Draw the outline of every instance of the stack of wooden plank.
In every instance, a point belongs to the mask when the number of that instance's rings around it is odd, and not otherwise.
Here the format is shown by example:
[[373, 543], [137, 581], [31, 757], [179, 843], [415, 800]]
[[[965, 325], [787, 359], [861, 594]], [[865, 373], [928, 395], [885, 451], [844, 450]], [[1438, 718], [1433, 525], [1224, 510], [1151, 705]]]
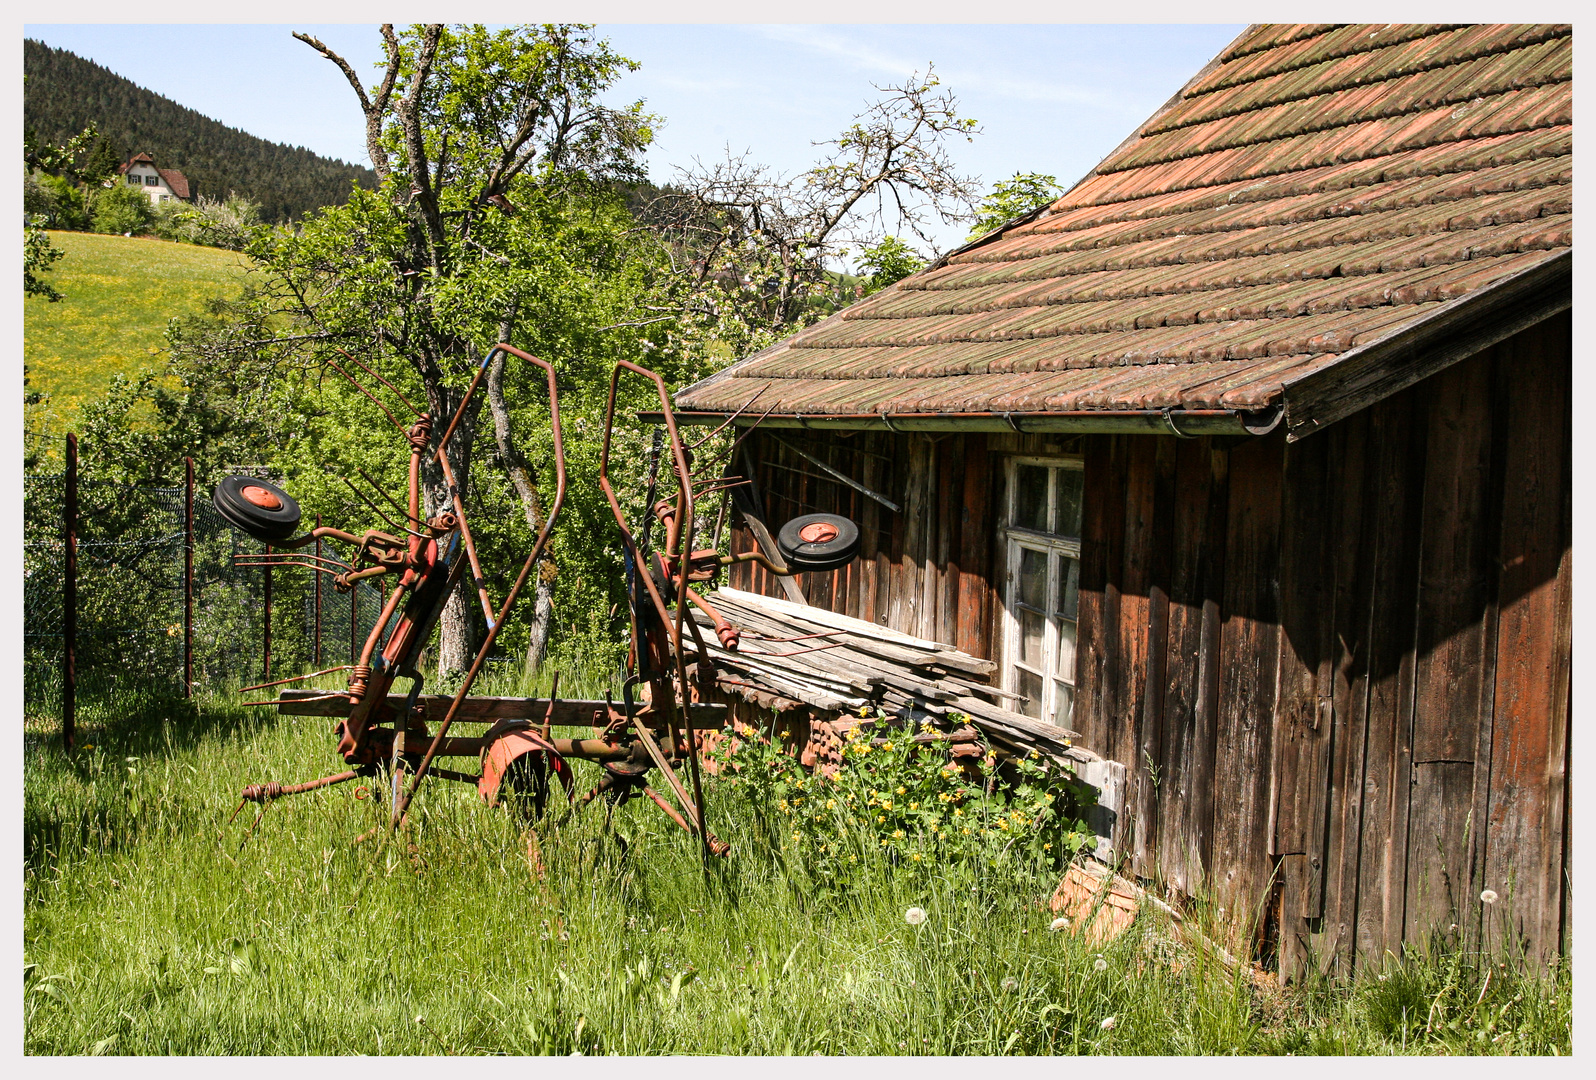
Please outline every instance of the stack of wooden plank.
[[[695, 608], [692, 613], [722, 686], [729, 691], [761, 690], [831, 712], [852, 713], [867, 705], [916, 722], [923, 716], [942, 717], [955, 712], [965, 715], [992, 740], [1016, 751], [1035, 750], [1052, 757], [1078, 761], [1090, 755], [1071, 744], [1077, 733], [1027, 717], [999, 704], [1016, 696], [987, 684], [997, 665], [946, 645], [824, 610], [725, 587], [708, 595], [707, 601], [744, 634], [736, 652], [721, 648], [709, 618]], [[697, 648], [688, 633], [683, 648]]]

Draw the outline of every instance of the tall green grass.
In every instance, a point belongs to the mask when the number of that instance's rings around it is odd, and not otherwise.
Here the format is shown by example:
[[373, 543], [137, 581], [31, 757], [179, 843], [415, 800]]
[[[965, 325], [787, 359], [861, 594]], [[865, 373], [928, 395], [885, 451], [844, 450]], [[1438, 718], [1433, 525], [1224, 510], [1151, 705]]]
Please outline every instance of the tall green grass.
[[[25, 736], [25, 1048], [32, 1054], [889, 1054], [1566, 1053], [1570, 1047], [1569, 973], [1520, 972], [1488, 958], [1442, 953], [1391, 962], [1380, 978], [1286, 990], [1187, 947], [1154, 912], [1105, 949], [1049, 928], [1048, 878], [1021, 888], [984, 879], [981, 866], [955, 865], [920, 885], [883, 863], [847, 893], [817, 899], [755, 842], [749, 808], [723, 787], [710, 790], [711, 827], [736, 843], [706, 878], [694, 841], [645, 801], [618, 808], [607, 828], [601, 802], [558, 826], [483, 807], [465, 784], [433, 783], [418, 797], [410, 836], [390, 845], [355, 838], [386, 821], [386, 809], [351, 783], [278, 801], [250, 833], [254, 804], [227, 824], [246, 782], [305, 779], [339, 770], [326, 722], [203, 701], [80, 732], [85, 748], [69, 758], [42, 721]], [[594, 767], [578, 763], [579, 788], [594, 781]], [[918, 927], [904, 921], [911, 905], [928, 913]]]

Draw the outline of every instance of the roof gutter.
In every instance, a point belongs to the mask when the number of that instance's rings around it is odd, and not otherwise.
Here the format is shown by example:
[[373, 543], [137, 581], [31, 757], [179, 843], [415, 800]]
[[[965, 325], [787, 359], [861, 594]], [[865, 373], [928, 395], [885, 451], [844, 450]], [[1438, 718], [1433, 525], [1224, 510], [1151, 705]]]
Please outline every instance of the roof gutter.
[[1296, 441], [1318, 431], [1546, 319], [1572, 308], [1572, 249], [1566, 249], [1514, 275], [1443, 304], [1426, 317], [1394, 333], [1343, 353], [1335, 362], [1305, 376], [1282, 382], [1289, 441]]
[[[1265, 435], [1274, 429], [1282, 420], [1283, 408], [1278, 405], [1260, 410], [1092, 410], [1069, 412], [1026, 412], [798, 414], [742, 414], [733, 421], [740, 427], [797, 428], [822, 431], [883, 430], [897, 432], [1007, 432], [1025, 434], [1069, 433], [1120, 433], [1159, 434], [1187, 437], [1218, 435]], [[674, 412], [677, 425], [710, 425], [724, 423], [728, 413], [687, 409]], [[663, 413], [642, 412], [637, 415], [643, 422], [662, 423]]]

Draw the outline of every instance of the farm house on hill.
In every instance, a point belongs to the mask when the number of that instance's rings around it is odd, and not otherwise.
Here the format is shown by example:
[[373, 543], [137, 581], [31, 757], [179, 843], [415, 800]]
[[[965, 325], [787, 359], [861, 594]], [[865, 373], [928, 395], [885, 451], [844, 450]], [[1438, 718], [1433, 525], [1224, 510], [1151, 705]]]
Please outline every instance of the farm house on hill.
[[[936, 641], [990, 661], [1008, 703], [1037, 722], [1079, 731], [1079, 743], [1127, 769], [1116, 849], [1136, 875], [1264, 913], [1286, 974], [1318, 959], [1343, 971], [1454, 921], [1495, 941], [1504, 928], [1542, 957], [1567, 943], [1570, 689], [1571, 29], [1566, 26], [1252, 26], [1060, 200], [949, 255], [931, 267], [676, 394], [681, 421], [716, 423], [755, 400], [741, 424], [770, 412], [745, 444], [769, 529], [801, 513], [832, 510], [860, 523], [862, 554], [844, 569], [798, 579], [807, 604]], [[779, 580], [741, 563], [730, 585], [779, 598]], [[765, 524], [742, 521], [733, 548], [750, 551]]]

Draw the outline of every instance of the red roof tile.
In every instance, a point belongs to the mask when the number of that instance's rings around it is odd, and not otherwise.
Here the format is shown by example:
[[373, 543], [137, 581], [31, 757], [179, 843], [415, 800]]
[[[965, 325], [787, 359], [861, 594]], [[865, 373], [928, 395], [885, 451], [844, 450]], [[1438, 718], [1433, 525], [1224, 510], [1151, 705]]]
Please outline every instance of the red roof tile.
[[1259, 409], [1280, 403], [1287, 383], [1334, 366], [1343, 353], [1412, 329], [1454, 301], [1547, 263], [1572, 247], [1572, 38], [1569, 26], [1392, 26], [1252, 27], [1089, 175], [1039, 217], [1005, 229], [676, 395], [679, 409], [731, 412], [761, 391], [758, 411], [804, 415], [1063, 412], [1163, 409]]

